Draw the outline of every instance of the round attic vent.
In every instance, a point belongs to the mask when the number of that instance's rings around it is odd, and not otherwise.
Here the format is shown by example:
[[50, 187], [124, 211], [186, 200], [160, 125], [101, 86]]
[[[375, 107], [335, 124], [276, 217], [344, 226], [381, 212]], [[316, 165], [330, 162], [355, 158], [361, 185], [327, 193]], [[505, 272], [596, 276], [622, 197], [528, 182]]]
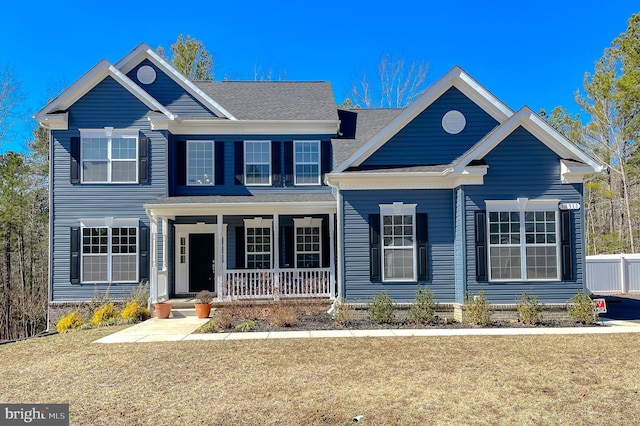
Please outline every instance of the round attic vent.
[[140, 83], [148, 85], [154, 82], [156, 78], [156, 72], [151, 66], [145, 65], [138, 69], [137, 73], [137, 77]]
[[444, 115], [442, 119], [442, 126], [445, 131], [450, 134], [457, 134], [461, 132], [465, 128], [466, 124], [466, 120], [464, 115], [460, 112], [456, 110], [451, 110]]

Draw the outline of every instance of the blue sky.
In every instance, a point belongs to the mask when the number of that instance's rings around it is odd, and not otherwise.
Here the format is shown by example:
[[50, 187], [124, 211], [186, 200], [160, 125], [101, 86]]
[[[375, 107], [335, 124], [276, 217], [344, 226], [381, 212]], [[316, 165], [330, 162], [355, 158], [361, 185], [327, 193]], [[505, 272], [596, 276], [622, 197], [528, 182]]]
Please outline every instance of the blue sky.
[[[115, 63], [141, 42], [168, 48], [180, 33], [202, 40], [215, 58], [217, 77], [227, 76], [233, 79], [252, 79], [255, 66], [269, 68], [286, 75], [286, 80], [327, 80], [332, 82], [336, 102], [340, 102], [350, 94], [352, 81], [364, 70], [373, 73], [382, 53], [398, 54], [408, 59], [426, 59], [429, 63], [428, 83], [433, 83], [455, 65], [460, 66], [514, 110], [526, 104], [536, 111], [562, 105], [574, 112], [580, 112], [574, 101], [574, 93], [581, 87], [584, 73], [593, 70], [593, 64], [616, 36], [625, 30], [627, 18], [640, 10], [637, 0], [528, 2], [520, 1], [343, 1], [280, 1], [276, 2], [230, 1], [225, 2], [131, 1], [35, 1], [9, 2], [3, 6], [3, 17], [0, 23], [0, 64], [13, 67], [28, 99], [24, 106], [30, 116], [44, 105], [50, 93], [70, 85], [103, 58]], [[0, 149], [20, 149], [29, 133], [25, 129], [14, 142]]]

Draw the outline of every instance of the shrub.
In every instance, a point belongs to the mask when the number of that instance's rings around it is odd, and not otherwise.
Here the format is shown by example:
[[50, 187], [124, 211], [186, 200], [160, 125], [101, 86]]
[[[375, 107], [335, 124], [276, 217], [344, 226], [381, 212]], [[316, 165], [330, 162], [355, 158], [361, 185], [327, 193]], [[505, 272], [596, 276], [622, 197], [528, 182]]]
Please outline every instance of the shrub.
[[370, 320], [376, 324], [391, 323], [395, 318], [395, 313], [392, 300], [387, 294], [385, 289], [380, 295], [375, 293], [371, 301], [368, 305], [368, 311]]
[[73, 311], [61, 317], [56, 326], [56, 330], [60, 333], [67, 332], [67, 331], [81, 327], [84, 323], [80, 316], [76, 311]]
[[235, 328], [237, 331], [244, 332], [249, 332], [253, 330], [257, 327], [257, 323], [256, 322], [251, 320], [246, 320], [248, 321], [244, 321], [236, 326]]
[[341, 302], [338, 302], [335, 306], [335, 311], [333, 316], [334, 324], [337, 326], [348, 326], [351, 322], [351, 308], [349, 304]]
[[472, 325], [487, 326], [491, 321], [492, 308], [489, 302], [484, 295], [482, 290], [476, 296], [468, 295], [465, 304], [465, 322]]
[[298, 322], [298, 314], [295, 306], [287, 306], [279, 305], [274, 309], [273, 313], [269, 322], [272, 326], [281, 327], [290, 327], [295, 326]]
[[217, 332], [222, 332], [227, 329], [231, 328], [231, 317], [227, 314], [222, 312], [217, 315], [210, 321], [206, 324], [211, 324], [211, 329]]
[[125, 303], [134, 302], [143, 307], [148, 305], [149, 301], [149, 280], [144, 282], [140, 282], [136, 288], [132, 290], [131, 294], [125, 299]]
[[568, 316], [577, 322], [585, 324], [592, 323], [594, 320], [594, 308], [592, 299], [588, 294], [582, 291], [580, 291], [571, 298], [571, 304], [568, 310]]
[[127, 302], [121, 313], [121, 317], [125, 320], [129, 320], [133, 322], [143, 321], [150, 318], [150, 312], [147, 308], [142, 306], [135, 300], [130, 300], [132, 301]]
[[97, 325], [97, 324], [106, 323], [107, 321], [117, 317], [118, 313], [115, 307], [113, 301], [105, 304], [94, 313], [91, 319], [91, 323]]
[[541, 322], [542, 318], [541, 314], [542, 310], [542, 305], [538, 303], [538, 299], [536, 295], [529, 296], [525, 291], [517, 305], [517, 311], [519, 319], [522, 323], [527, 324], [537, 324]]
[[435, 321], [435, 313], [438, 305], [434, 301], [434, 296], [428, 288], [422, 290], [420, 286], [418, 286], [414, 302], [411, 306], [407, 315], [410, 321], [417, 324], [433, 324]]
[[208, 290], [202, 290], [196, 295], [195, 302], [195, 303], [200, 304], [211, 304], [214, 298], [214, 293]]

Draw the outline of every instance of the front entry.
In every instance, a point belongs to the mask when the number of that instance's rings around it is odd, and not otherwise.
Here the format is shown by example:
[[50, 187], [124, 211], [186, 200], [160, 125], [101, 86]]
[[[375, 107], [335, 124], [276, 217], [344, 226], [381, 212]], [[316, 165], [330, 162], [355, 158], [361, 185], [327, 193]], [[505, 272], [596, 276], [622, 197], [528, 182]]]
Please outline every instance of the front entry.
[[189, 280], [189, 293], [196, 293], [203, 290], [215, 291], [214, 285], [215, 279], [215, 234], [209, 233], [203, 233], [201, 234], [189, 234]]

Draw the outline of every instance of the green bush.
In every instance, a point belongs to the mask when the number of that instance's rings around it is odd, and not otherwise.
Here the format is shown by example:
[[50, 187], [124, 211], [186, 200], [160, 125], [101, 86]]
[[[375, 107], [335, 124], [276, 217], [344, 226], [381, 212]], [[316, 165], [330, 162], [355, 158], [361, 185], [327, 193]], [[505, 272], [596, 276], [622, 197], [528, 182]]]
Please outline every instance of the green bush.
[[370, 320], [375, 323], [378, 324], [390, 323], [394, 321], [395, 317], [395, 313], [392, 299], [387, 295], [386, 290], [379, 294], [375, 293], [371, 301], [368, 305], [368, 311]]
[[410, 321], [417, 324], [431, 324], [435, 323], [435, 314], [437, 309], [437, 305], [434, 301], [434, 297], [428, 287], [424, 290], [418, 285], [414, 302], [411, 306], [407, 315]]
[[571, 298], [571, 304], [568, 309], [568, 314], [574, 321], [586, 324], [592, 323], [594, 320], [594, 306], [591, 297], [586, 293], [581, 290]]
[[130, 300], [132, 301], [127, 302], [121, 313], [121, 318], [125, 320], [129, 320], [131, 322], [136, 322], [143, 321], [150, 318], [150, 312], [147, 308], [142, 306], [135, 300]]
[[522, 323], [527, 324], [539, 324], [542, 320], [542, 305], [538, 303], [538, 299], [536, 295], [528, 295], [525, 291], [517, 306], [517, 311], [519, 319]]
[[490, 303], [484, 295], [482, 290], [476, 296], [468, 295], [465, 302], [464, 318], [465, 322], [472, 325], [485, 326], [490, 325], [492, 311]]
[[348, 326], [351, 322], [351, 308], [349, 304], [342, 302], [336, 303], [333, 319], [335, 325], [343, 327]]
[[237, 331], [244, 332], [248, 332], [252, 331], [257, 327], [257, 323], [256, 322], [251, 320], [246, 320], [248, 321], [244, 321], [236, 326], [235, 328]]
[[73, 311], [68, 314], [61, 317], [56, 326], [56, 330], [60, 333], [66, 332], [80, 327], [84, 324], [84, 322], [76, 311]]
[[118, 317], [118, 313], [113, 302], [110, 302], [105, 304], [94, 313], [91, 319], [91, 323], [95, 325], [102, 324], [100, 323], [105, 323], [117, 317]]

